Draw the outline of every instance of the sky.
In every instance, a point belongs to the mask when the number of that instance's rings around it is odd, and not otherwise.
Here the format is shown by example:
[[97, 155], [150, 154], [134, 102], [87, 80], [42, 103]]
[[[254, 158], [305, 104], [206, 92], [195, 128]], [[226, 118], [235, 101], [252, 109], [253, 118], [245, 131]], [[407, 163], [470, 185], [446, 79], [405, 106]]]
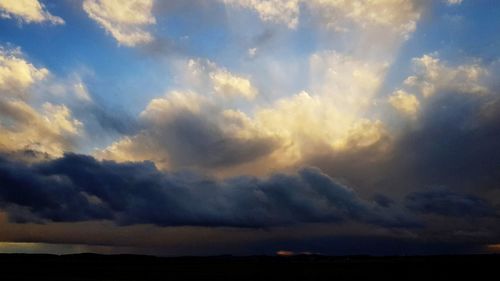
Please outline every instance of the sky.
[[169, 256], [198, 255], [272, 255], [280, 251], [332, 255], [370, 254], [375, 255], [450, 254], [498, 253], [500, 248], [500, 79], [500, 2], [492, 0], [125, 0], [0, 0], [0, 252], [51, 253], [61, 254], [82, 252], [147, 254]]

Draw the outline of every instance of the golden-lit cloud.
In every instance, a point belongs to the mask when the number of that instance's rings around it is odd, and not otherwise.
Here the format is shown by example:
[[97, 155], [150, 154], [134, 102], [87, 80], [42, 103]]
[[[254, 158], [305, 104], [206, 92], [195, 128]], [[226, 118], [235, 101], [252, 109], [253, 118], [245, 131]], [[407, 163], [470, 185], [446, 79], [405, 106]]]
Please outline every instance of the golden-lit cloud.
[[0, 0], [0, 17], [7, 18], [15, 18], [22, 22], [30, 23], [34, 23], [49, 22], [52, 24], [64, 24], [64, 20], [62, 18], [53, 15], [47, 11], [44, 5], [37, 0]]
[[389, 98], [389, 103], [398, 111], [411, 117], [415, 117], [418, 113], [420, 105], [420, 103], [416, 96], [408, 93], [402, 90], [398, 90], [392, 94]]
[[488, 88], [484, 80], [488, 77], [488, 71], [478, 63], [463, 64], [455, 66], [451, 66], [441, 61], [436, 54], [427, 54], [420, 57], [412, 59], [416, 74], [408, 77], [403, 83], [408, 89], [413, 90], [425, 97], [430, 97], [438, 92], [455, 91], [453, 92], [467, 93], [484, 94], [488, 92]]
[[2, 132], [0, 139], [0, 151], [32, 150], [55, 156], [61, 156], [63, 152], [71, 150], [72, 146], [71, 138], [77, 136], [82, 125], [78, 120], [72, 119], [70, 110], [63, 105], [54, 105], [50, 103], [45, 103], [40, 112], [36, 110], [26, 103], [18, 100], [12, 100], [8, 101], [0, 101], [0, 117], [6, 121], [0, 123], [0, 132]]
[[153, 99], [141, 114], [141, 120], [145, 126], [139, 134], [119, 140], [103, 150], [95, 152], [97, 157], [119, 161], [135, 161], [150, 160], [155, 162], [160, 168], [199, 167], [214, 169], [232, 165], [236, 166], [242, 163], [256, 159], [272, 150], [276, 143], [272, 136], [258, 130], [250, 118], [240, 111], [223, 109], [216, 104], [212, 97], [203, 96], [194, 92], [184, 92], [174, 91], [168, 93], [163, 97]]
[[250, 81], [243, 77], [237, 76], [232, 74], [226, 70], [222, 69], [215, 72], [210, 73], [210, 77], [212, 81], [213, 85], [214, 92], [219, 95], [229, 98], [238, 97], [240, 96], [246, 99], [250, 100], [254, 99], [258, 92], [252, 85]]
[[182, 61], [176, 64], [176, 79], [181, 89], [214, 95], [217, 98], [221, 98], [221, 104], [226, 99], [233, 99], [242, 98], [250, 101], [255, 99], [259, 93], [257, 88], [253, 84], [249, 76], [240, 74], [233, 73], [227, 69], [208, 60], [196, 59], [190, 59], [186, 61]]
[[[164, 97], [153, 99], [142, 113], [141, 118], [145, 128], [140, 134], [123, 138], [95, 154], [102, 159], [112, 159], [120, 161], [137, 160], [152, 160], [162, 169], [185, 167], [195, 164], [210, 168], [217, 175], [236, 175], [243, 172], [251, 174], [266, 174], [273, 171], [301, 165], [303, 160], [317, 153], [318, 149], [326, 149], [330, 151], [355, 151], [372, 146], [388, 139], [388, 133], [382, 121], [364, 116], [374, 105], [373, 100], [383, 80], [387, 67], [385, 63], [375, 62], [366, 62], [334, 52], [323, 52], [312, 55], [310, 61], [311, 93], [304, 91], [292, 96], [281, 98], [269, 105], [255, 105], [251, 113], [246, 113], [221, 102], [218, 92], [218, 81], [214, 82], [214, 78], [223, 69], [210, 62], [190, 60], [179, 78], [182, 86], [200, 90], [213, 87], [214, 95], [202, 95], [194, 91], [175, 91], [167, 93]], [[241, 81], [224, 69], [225, 80]], [[249, 82], [245, 80], [245, 91], [251, 87]], [[212, 159], [199, 159], [198, 153]], [[231, 163], [230, 167], [220, 163]], [[188, 159], [197, 159], [197, 163]]]
[[7, 95], [15, 97], [22, 97], [26, 95], [26, 91], [36, 82], [45, 79], [50, 72], [45, 68], [38, 68], [29, 62], [22, 58], [22, 53], [19, 48], [13, 49], [7, 49], [0, 46], [0, 89], [3, 95]]
[[54, 156], [59, 156], [72, 148], [72, 141], [80, 132], [82, 125], [80, 121], [72, 118], [70, 109], [63, 105], [57, 105], [45, 101], [38, 109], [28, 102], [32, 98], [31, 87], [48, 77], [49, 71], [45, 68], [38, 68], [25, 59], [20, 49], [10, 49], [0, 48], [0, 89], [3, 93], [0, 97], [0, 152], [23, 150], [32, 150]]
[[134, 46], [151, 42], [154, 38], [152, 34], [146, 29], [148, 26], [156, 23], [156, 18], [152, 15], [152, 11], [154, 0], [85, 0], [83, 3], [83, 8], [90, 18], [94, 20], [98, 23], [117, 40], [118, 43], [127, 46]]

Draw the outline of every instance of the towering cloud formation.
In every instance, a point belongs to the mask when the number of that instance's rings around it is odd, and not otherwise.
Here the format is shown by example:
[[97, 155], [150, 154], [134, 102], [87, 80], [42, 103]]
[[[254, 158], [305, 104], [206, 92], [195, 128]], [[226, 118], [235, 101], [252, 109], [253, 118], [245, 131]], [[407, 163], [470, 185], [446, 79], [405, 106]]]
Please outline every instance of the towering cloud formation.
[[21, 21], [21, 22], [32, 23], [49, 22], [53, 24], [64, 24], [64, 20], [57, 16], [52, 15], [45, 9], [44, 5], [37, 0], [0, 0], [0, 17], [9, 18], [13, 17]]
[[127, 46], [134, 46], [151, 42], [154, 38], [146, 29], [147, 26], [156, 23], [156, 19], [152, 14], [153, 0], [127, 0], [123, 1], [115, 0], [85, 0], [83, 3], [83, 8], [90, 18], [94, 20], [98, 23], [117, 40], [118, 43]]
[[[256, 107], [252, 115], [229, 108], [224, 108], [225, 100], [219, 100], [230, 94], [247, 96], [255, 90], [249, 80], [237, 76], [209, 62], [190, 60], [179, 70], [180, 87], [186, 87], [187, 91], [172, 91], [163, 97], [152, 100], [141, 116], [144, 128], [141, 134], [123, 139], [96, 154], [101, 158], [107, 158], [123, 161], [128, 159], [143, 160], [152, 160], [163, 168], [169, 167], [176, 168], [199, 166], [209, 169], [226, 167], [231, 169], [230, 175], [243, 172], [236, 166], [241, 165], [245, 173], [266, 174], [277, 169], [300, 166], [303, 160], [318, 152], [318, 148], [339, 151], [357, 150], [372, 147], [382, 149], [389, 136], [384, 125], [380, 120], [370, 118], [362, 115], [373, 106], [372, 102], [382, 81], [387, 67], [385, 63], [372, 62], [367, 63], [355, 58], [334, 52], [322, 52], [312, 55], [309, 63], [312, 94], [305, 91], [276, 101], [270, 105]], [[209, 94], [203, 95], [196, 92]]]

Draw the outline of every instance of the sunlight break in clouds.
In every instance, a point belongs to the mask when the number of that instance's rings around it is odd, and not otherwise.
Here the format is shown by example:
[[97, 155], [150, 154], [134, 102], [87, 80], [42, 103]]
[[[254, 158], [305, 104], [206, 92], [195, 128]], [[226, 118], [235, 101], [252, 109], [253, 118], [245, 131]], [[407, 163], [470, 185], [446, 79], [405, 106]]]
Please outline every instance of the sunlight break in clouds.
[[9, 18], [13, 17], [16, 18], [22, 22], [30, 23], [34, 23], [49, 22], [52, 24], [64, 24], [64, 20], [62, 18], [53, 15], [47, 11], [44, 5], [37, 0], [0, 0], [0, 17]]
[[[372, 107], [372, 101], [381, 83], [386, 71], [386, 63], [365, 62], [333, 52], [325, 52], [312, 55], [310, 61], [312, 95], [305, 91], [278, 100], [269, 106], [257, 106], [251, 116], [237, 110], [224, 108], [224, 103], [218, 100], [221, 81], [214, 81], [214, 73], [226, 72], [226, 76], [234, 76], [210, 62], [195, 61], [190, 60], [182, 71], [181, 86], [191, 90], [186, 92], [173, 91], [163, 97], [152, 100], [140, 116], [146, 126], [139, 135], [122, 139], [104, 150], [97, 153], [100, 158], [124, 161], [128, 159], [143, 160], [152, 160], [162, 168], [202, 167], [220, 172], [225, 169], [237, 169], [237, 172], [228, 172], [231, 176], [240, 173], [238, 166], [242, 164], [247, 173], [266, 174], [276, 169], [287, 168], [299, 165], [304, 159], [317, 152], [317, 148], [321, 147], [340, 151], [361, 149], [376, 145], [388, 137], [382, 121], [372, 120], [362, 114]], [[200, 93], [212, 86], [216, 95], [205, 96]], [[243, 95], [249, 87], [244, 87]]]
[[94, 20], [98, 23], [117, 40], [118, 43], [130, 47], [151, 42], [154, 38], [146, 29], [146, 27], [156, 23], [156, 19], [152, 14], [153, 0], [84, 0], [83, 4], [83, 8], [90, 18]]

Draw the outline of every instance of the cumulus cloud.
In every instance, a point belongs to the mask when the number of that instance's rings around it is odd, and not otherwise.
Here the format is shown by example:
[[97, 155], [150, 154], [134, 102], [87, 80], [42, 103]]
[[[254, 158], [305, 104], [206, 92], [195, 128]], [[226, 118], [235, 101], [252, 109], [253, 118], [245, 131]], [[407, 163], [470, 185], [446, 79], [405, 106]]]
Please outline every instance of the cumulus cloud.
[[51, 155], [60, 155], [72, 147], [73, 140], [79, 133], [82, 125], [80, 121], [72, 118], [70, 109], [63, 105], [58, 105], [47, 102], [43, 103], [39, 109], [29, 103], [31, 96], [30, 89], [38, 82], [45, 79], [49, 75], [49, 71], [45, 68], [38, 68], [25, 59], [20, 49], [8, 49], [0, 47], [0, 90], [2, 94], [0, 98], [0, 151], [33, 150]]
[[[494, 75], [496, 66], [478, 62], [452, 65], [448, 62], [434, 58], [439, 62], [432, 68], [437, 71], [423, 71], [418, 67], [414, 68], [415, 73], [409, 77], [419, 77], [418, 81], [432, 81], [434, 89], [432, 94], [425, 96], [420, 87], [409, 87], [405, 81], [400, 89], [387, 98], [392, 101], [392, 105], [411, 113], [417, 105], [417, 114], [411, 117], [411, 122], [406, 118], [391, 114], [380, 117], [384, 134], [366, 134], [381, 137], [372, 138], [380, 140], [364, 148], [339, 150], [330, 150], [320, 146], [316, 146], [318, 153], [303, 157], [301, 162], [321, 168], [325, 173], [336, 178], [341, 178], [358, 187], [360, 193], [372, 196], [375, 191], [400, 196], [406, 192], [418, 190], [426, 186], [447, 186], [459, 192], [469, 192], [489, 198], [497, 198], [495, 191], [500, 175], [495, 167], [499, 165], [498, 157], [500, 150], [496, 137], [500, 129], [498, 88], [488, 79]], [[403, 106], [404, 102], [400, 98], [408, 95], [414, 96], [410, 104]], [[380, 111], [381, 107], [372, 107], [367, 110]], [[360, 129], [359, 132], [368, 133], [368, 129]], [[500, 203], [497, 199], [492, 199], [494, 204]], [[478, 94], [477, 88], [485, 89]], [[433, 80], [429, 77], [440, 77]]]
[[494, 123], [499, 121], [498, 108], [498, 90], [488, 79], [494, 71], [494, 66], [480, 63], [450, 65], [448, 62], [441, 61], [436, 55], [425, 55], [413, 60], [415, 74], [406, 78], [403, 84], [404, 90], [399, 90], [388, 99], [390, 103], [401, 111], [404, 103], [402, 97], [411, 99], [408, 110], [418, 104], [418, 114], [414, 116], [415, 124], [397, 132], [398, 136], [391, 150], [400, 159], [392, 164], [400, 173], [412, 178], [411, 182], [415, 184], [471, 187], [475, 184], [482, 188], [491, 187], [498, 174], [493, 167], [498, 164], [490, 155], [499, 155], [500, 149], [490, 136], [496, 136], [500, 128]]
[[377, 59], [363, 59], [359, 57], [334, 51], [323, 51], [312, 54], [309, 60], [310, 78], [310, 87], [312, 92], [325, 97], [330, 97], [332, 102], [338, 110], [342, 111], [346, 115], [356, 115], [362, 112], [372, 105], [373, 100], [384, 80], [388, 67], [388, 61]]
[[380, 120], [363, 116], [373, 105], [373, 100], [383, 80], [386, 70], [386, 64], [382, 62], [367, 62], [331, 51], [326, 51], [313, 54], [309, 60], [310, 78], [310, 90], [301, 92], [295, 95], [279, 99], [270, 106], [258, 107], [254, 114], [254, 118], [261, 129], [279, 136], [282, 141], [282, 149], [274, 155], [278, 166], [299, 162], [320, 150], [333, 150], [337, 151], [356, 150], [374, 145], [387, 140], [387, 132], [384, 125]]
[[322, 151], [341, 151], [356, 150], [372, 146], [385, 141], [387, 137], [387, 133], [381, 121], [360, 118], [352, 115], [344, 115], [335, 105], [334, 100], [319, 96], [312, 96], [306, 92], [302, 92], [292, 97], [279, 100], [274, 106], [260, 109], [255, 113], [256, 122], [263, 131], [272, 132], [280, 138], [282, 145], [278, 151], [273, 155], [273, 163], [277, 168], [300, 163], [310, 155], [318, 153], [318, 149]]
[[[139, 134], [125, 137], [95, 154], [102, 159], [127, 160], [151, 160], [163, 168], [173, 168], [197, 166], [221, 172], [221, 168], [231, 168], [230, 175], [242, 172], [254, 174], [267, 174], [275, 170], [300, 165], [301, 161], [321, 149], [340, 151], [351, 150], [355, 151], [373, 147], [384, 148], [380, 144], [389, 141], [388, 133], [382, 121], [362, 116], [373, 104], [373, 99], [382, 82], [387, 67], [385, 63], [365, 62], [333, 52], [326, 52], [313, 55], [310, 61], [313, 94], [304, 91], [293, 96], [279, 99], [270, 105], [256, 106], [251, 114], [232, 108], [225, 108], [221, 98], [219, 83], [229, 84], [224, 91], [238, 91], [244, 93], [253, 88], [249, 82], [210, 62], [191, 59], [183, 66], [177, 79], [180, 88], [190, 89], [185, 91], [172, 91], [163, 97], [152, 100], [140, 116], [144, 127]], [[217, 78], [221, 72], [226, 79]], [[241, 83], [246, 86], [238, 90]]]
[[47, 11], [44, 5], [37, 0], [0, 0], [0, 17], [7, 18], [15, 18], [22, 22], [31, 23], [49, 22], [52, 24], [64, 24], [64, 20], [62, 18], [53, 15]]
[[215, 168], [236, 165], [253, 160], [267, 154], [274, 149], [276, 144], [272, 136], [259, 132], [253, 123], [243, 112], [219, 108], [211, 99], [192, 92], [171, 92], [163, 97], [153, 99], [141, 114], [143, 128], [139, 134], [120, 140], [104, 150], [97, 153], [98, 157], [120, 160], [130, 159], [141, 160], [153, 160], [162, 167], [196, 167]]
[[[356, 151], [372, 148], [382, 152], [390, 137], [385, 125], [381, 120], [363, 115], [373, 107], [373, 100], [383, 80], [387, 67], [385, 62], [367, 62], [335, 52], [319, 52], [310, 58], [311, 92], [303, 91], [293, 96], [281, 98], [268, 105], [255, 105], [250, 114], [233, 108], [225, 102], [222, 90], [236, 92], [240, 95], [250, 92], [258, 92], [251, 83], [208, 61], [190, 60], [181, 66], [176, 79], [179, 86], [188, 90], [169, 92], [165, 97], [152, 100], [140, 116], [144, 129], [138, 134], [125, 137], [95, 154], [100, 159], [128, 160], [153, 160], [160, 168], [200, 167], [211, 170], [218, 174], [231, 175], [246, 173], [264, 175], [280, 169], [300, 166], [302, 161], [321, 150], [340, 152], [349, 150]], [[222, 72], [224, 79], [218, 77]], [[219, 84], [226, 84], [223, 88]]]
[[4, 96], [7, 95], [14, 97], [22, 97], [26, 95], [26, 91], [36, 82], [42, 80], [48, 76], [49, 72], [46, 68], [38, 68], [23, 58], [21, 50], [18, 48], [5, 48], [0, 45], [0, 89]]
[[153, 224], [163, 226], [187, 225], [204, 226], [265, 227], [305, 223], [324, 222], [340, 223], [349, 220], [389, 227], [413, 227], [418, 225], [410, 216], [396, 215], [359, 198], [353, 190], [336, 182], [316, 169], [306, 168], [295, 174], [277, 174], [265, 179], [249, 177], [238, 177], [220, 181], [190, 173], [160, 173], [150, 162], [118, 164], [110, 161], [99, 162], [91, 157], [73, 154], [67, 154], [61, 158], [32, 165], [10, 162], [4, 158], [0, 158], [0, 206], [8, 212], [11, 219], [18, 222], [35, 221], [43, 222], [54, 221], [74, 221], [108, 219], [122, 225], [133, 224]]
[[391, 105], [400, 112], [407, 115], [411, 117], [415, 117], [418, 113], [420, 105], [420, 103], [416, 96], [408, 93], [402, 90], [398, 90], [391, 95], [388, 100]]
[[255, 87], [250, 79], [244, 75], [233, 73], [227, 69], [216, 64], [208, 60], [196, 59], [190, 59], [185, 63], [184, 61], [177, 66], [177, 78], [180, 88], [201, 93], [211, 94], [221, 98], [226, 98], [230, 99], [241, 98], [249, 100], [255, 99], [258, 94], [258, 89]]
[[456, 66], [451, 66], [442, 62], [436, 54], [428, 54], [413, 59], [413, 65], [416, 71], [416, 75], [409, 76], [404, 83], [410, 90], [416, 91], [424, 97], [428, 97], [438, 92], [446, 92], [451, 91], [463, 93], [482, 94], [487, 93], [488, 89], [484, 80], [488, 76], [488, 72], [485, 68], [481, 67], [479, 63], [463, 64]]
[[32, 150], [57, 156], [72, 148], [73, 138], [77, 136], [82, 125], [78, 120], [72, 119], [70, 110], [65, 105], [56, 105], [49, 103], [43, 104], [41, 111], [38, 111], [23, 101], [17, 100], [0, 100], [0, 131], [2, 134], [0, 137], [0, 151]]
[[154, 0], [128, 0], [124, 1], [114, 0], [85, 0], [83, 3], [83, 8], [90, 18], [94, 20], [98, 23], [117, 40], [118, 43], [130, 47], [151, 42], [154, 39], [150, 32], [146, 30], [147, 26], [151, 25], [156, 23], [156, 18], [152, 15], [152, 11]]
[[222, 69], [215, 72], [210, 73], [210, 77], [212, 81], [213, 85], [214, 92], [219, 95], [226, 97], [236, 97], [240, 96], [246, 99], [253, 100], [257, 94], [257, 89], [254, 88], [251, 83], [248, 79], [242, 77], [236, 76], [232, 74], [226, 70]]

